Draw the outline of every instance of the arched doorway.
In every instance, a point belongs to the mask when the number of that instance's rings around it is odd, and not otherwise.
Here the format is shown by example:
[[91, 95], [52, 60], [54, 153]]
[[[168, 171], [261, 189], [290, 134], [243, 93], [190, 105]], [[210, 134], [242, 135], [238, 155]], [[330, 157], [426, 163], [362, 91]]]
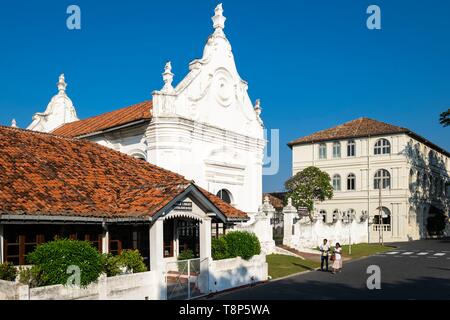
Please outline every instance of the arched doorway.
[[[382, 228], [382, 231], [391, 231], [391, 211], [386, 207], [381, 207], [381, 211], [379, 206], [376, 210], [375, 214], [373, 216], [373, 221], [374, 231], [379, 231], [379, 228]], [[381, 212], [381, 216], [380, 218], [380, 214]]]
[[200, 242], [199, 227], [200, 221], [192, 218], [178, 217], [180, 218], [171, 218], [164, 221], [163, 231], [164, 239], [164, 258], [174, 258], [174, 261], [180, 254], [187, 255], [192, 255], [192, 258], [198, 258], [200, 253]]

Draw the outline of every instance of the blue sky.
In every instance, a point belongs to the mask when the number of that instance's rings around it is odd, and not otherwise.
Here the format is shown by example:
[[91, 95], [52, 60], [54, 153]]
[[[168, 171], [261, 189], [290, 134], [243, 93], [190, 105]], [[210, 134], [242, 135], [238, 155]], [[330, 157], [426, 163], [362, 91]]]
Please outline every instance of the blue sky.
[[[264, 177], [264, 191], [282, 190], [284, 182], [291, 174], [291, 152], [285, 143], [298, 137], [363, 116], [410, 128], [446, 149], [450, 149], [450, 129], [441, 127], [438, 122], [439, 113], [450, 107], [450, 2], [434, 0], [427, 1], [303, 0], [253, 1], [224, 0], [224, 14], [227, 18], [225, 31], [231, 43], [241, 76], [249, 82], [249, 92], [252, 99], [261, 98], [266, 128], [280, 128], [281, 148], [281, 167], [279, 175]], [[189, 61], [200, 56], [206, 39], [212, 31], [211, 17], [217, 1], [198, 0], [146, 1], [29, 1], [0, 1], [0, 123], [9, 125], [12, 118], [16, 118], [20, 127], [27, 127], [34, 113], [43, 111], [52, 95], [56, 93], [55, 82], [63, 71], [69, 84], [68, 93], [73, 100], [81, 119], [149, 99], [152, 90], [162, 87], [161, 74], [165, 61], [171, 59], [177, 83], [187, 72]], [[66, 28], [66, 9], [71, 3], [80, 6], [82, 13], [82, 30], [71, 31]], [[366, 25], [366, 8], [373, 3], [381, 6], [382, 30], [367, 30]]]

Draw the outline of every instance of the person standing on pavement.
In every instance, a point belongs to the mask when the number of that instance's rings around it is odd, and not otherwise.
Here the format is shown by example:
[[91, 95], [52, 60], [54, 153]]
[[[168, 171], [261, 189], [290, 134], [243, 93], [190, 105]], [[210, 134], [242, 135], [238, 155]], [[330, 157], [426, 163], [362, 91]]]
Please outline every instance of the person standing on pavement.
[[321, 252], [321, 271], [324, 271], [324, 262], [326, 265], [326, 270], [328, 273], [328, 264], [330, 248], [329, 244], [327, 239], [324, 239], [322, 244], [321, 244], [319, 248]]
[[334, 274], [337, 272], [341, 272], [342, 268], [342, 255], [341, 253], [342, 249], [340, 244], [338, 243], [336, 243], [334, 251], [334, 261], [332, 267], [332, 273]]

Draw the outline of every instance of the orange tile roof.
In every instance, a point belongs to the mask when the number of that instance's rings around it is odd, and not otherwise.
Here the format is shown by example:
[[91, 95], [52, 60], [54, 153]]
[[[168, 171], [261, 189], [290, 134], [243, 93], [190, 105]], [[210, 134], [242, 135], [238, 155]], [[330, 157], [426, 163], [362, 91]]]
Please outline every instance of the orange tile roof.
[[[0, 214], [29, 215], [46, 215], [115, 218], [127, 217], [150, 217], [154, 215], [178, 195], [185, 191], [192, 183], [180, 175], [89, 141], [69, 138], [8, 127], [0, 127]], [[203, 194], [228, 218], [248, 218], [245, 213], [232, 207], [207, 191], [202, 190]]]
[[152, 101], [145, 101], [134, 105], [96, 116], [66, 124], [56, 129], [51, 133], [68, 137], [77, 137], [89, 134], [119, 126], [141, 120], [151, 120]]
[[289, 146], [300, 144], [342, 139], [361, 137], [374, 136], [387, 134], [404, 133], [409, 133], [408, 129], [392, 125], [379, 121], [367, 118], [359, 118], [331, 128], [317, 132], [307, 136], [300, 138], [288, 143]]
[[446, 150], [407, 128], [401, 127], [364, 117], [362, 117], [328, 129], [320, 131], [304, 137], [295, 140], [288, 143], [288, 146], [292, 148], [291, 146], [309, 143], [315, 143], [325, 141], [373, 136], [378, 136], [390, 134], [397, 134], [404, 133], [417, 140], [449, 157], [450, 153]]
[[267, 196], [269, 199], [269, 201], [274, 208], [279, 211], [283, 209], [285, 205], [284, 204], [285, 192], [280, 192], [276, 193], [265, 193], [263, 196], [264, 199]]

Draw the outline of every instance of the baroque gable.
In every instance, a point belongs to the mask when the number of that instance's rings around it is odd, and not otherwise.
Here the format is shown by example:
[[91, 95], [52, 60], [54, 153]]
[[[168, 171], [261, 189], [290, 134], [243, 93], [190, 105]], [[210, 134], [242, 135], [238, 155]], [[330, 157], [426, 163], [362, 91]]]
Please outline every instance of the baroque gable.
[[223, 15], [222, 5], [218, 5], [215, 10], [215, 15], [212, 19], [214, 23], [214, 32], [208, 39], [204, 48], [202, 58], [193, 60], [189, 66], [189, 72], [176, 87], [172, 87], [173, 75], [171, 62], [167, 63], [163, 74], [164, 86], [160, 91], [153, 92], [153, 117], [180, 117], [187, 118], [196, 122], [205, 123], [226, 130], [235, 132], [256, 138], [262, 138], [263, 126], [259, 115], [261, 110], [258, 101], [257, 108], [254, 108], [247, 91], [249, 86], [240, 76], [236, 66], [231, 46], [223, 31], [226, 19]]

